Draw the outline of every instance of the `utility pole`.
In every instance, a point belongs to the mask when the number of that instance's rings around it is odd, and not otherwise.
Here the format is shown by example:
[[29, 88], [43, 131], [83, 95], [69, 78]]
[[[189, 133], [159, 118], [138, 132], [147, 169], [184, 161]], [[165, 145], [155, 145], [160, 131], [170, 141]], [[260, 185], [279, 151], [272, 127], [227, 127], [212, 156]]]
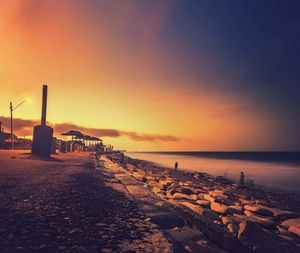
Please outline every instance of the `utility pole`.
[[10, 104], [10, 108], [9, 106], [10, 112], [10, 125], [11, 135], [10, 133], [11, 137], [10, 135], [11, 144], [11, 148], [13, 151], [14, 147], [13, 131], [13, 111], [26, 102], [26, 100], [23, 101], [14, 108], [13, 109], [13, 105], [11, 101]]
[[10, 135], [11, 139], [10, 137], [11, 141], [11, 149], [14, 150], [14, 146], [13, 133], [13, 106], [11, 101], [10, 104], [10, 123], [11, 137]]

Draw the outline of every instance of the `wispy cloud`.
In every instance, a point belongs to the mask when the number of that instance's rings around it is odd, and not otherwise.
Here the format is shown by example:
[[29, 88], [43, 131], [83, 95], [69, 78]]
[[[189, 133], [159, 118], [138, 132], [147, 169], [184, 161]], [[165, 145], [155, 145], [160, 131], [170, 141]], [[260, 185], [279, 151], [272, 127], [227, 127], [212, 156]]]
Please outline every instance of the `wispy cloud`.
[[[114, 129], [108, 129], [92, 128], [81, 126], [75, 124], [69, 123], [63, 123], [55, 124], [47, 123], [54, 128], [55, 133], [58, 137], [62, 133], [68, 131], [72, 129], [82, 131], [83, 133], [99, 137], [118, 137], [125, 136], [135, 141], [149, 141], [147, 142], [160, 141], [164, 142], [173, 141], [178, 141], [181, 139], [175, 136], [167, 135], [143, 134], [132, 131], [132, 132], [125, 131]], [[39, 124], [39, 120], [32, 120], [15, 118], [13, 122], [14, 130], [17, 134], [22, 136], [25, 135], [32, 135], [33, 127]], [[0, 117], [0, 120], [5, 128], [8, 129], [10, 126], [10, 118], [6, 117]]]
[[157, 135], [141, 134], [134, 132], [130, 132], [120, 131], [121, 135], [125, 135], [129, 137], [131, 139], [137, 141], [177, 141], [181, 140], [177, 137], [168, 135]]

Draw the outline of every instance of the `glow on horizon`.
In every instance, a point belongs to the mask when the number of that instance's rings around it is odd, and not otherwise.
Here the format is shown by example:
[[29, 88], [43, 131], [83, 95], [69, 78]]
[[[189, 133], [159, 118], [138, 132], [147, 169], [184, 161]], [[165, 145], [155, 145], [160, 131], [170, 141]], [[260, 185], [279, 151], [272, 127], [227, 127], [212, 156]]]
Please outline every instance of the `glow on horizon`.
[[[180, 53], [161, 45], [158, 40], [158, 33], [169, 15], [170, 9], [165, 6], [152, 11], [160, 17], [156, 20], [154, 16], [149, 18], [157, 22], [146, 22], [142, 25], [137, 23], [136, 18], [148, 12], [138, 10], [129, 5], [123, 10], [114, 10], [117, 19], [109, 18], [112, 10], [100, 17], [82, 2], [71, 3], [67, 1], [62, 3], [47, 1], [40, 5], [26, 4], [26, 1], [2, 1], [2, 11], [0, 11], [0, 79], [1, 85], [0, 102], [0, 116], [9, 116], [9, 111], [1, 106], [11, 100], [18, 101], [29, 93], [32, 101], [15, 113], [15, 117], [26, 119], [40, 119], [40, 97], [41, 85], [45, 83], [49, 85], [48, 115], [47, 120], [54, 124], [68, 122], [87, 127], [115, 129], [123, 131], [132, 131], [143, 134], [169, 135], [178, 137], [180, 141], [136, 141], [125, 136], [116, 138], [104, 137], [104, 141], [112, 144], [117, 148], [131, 150], [264, 150], [289, 149], [288, 143], [283, 142], [277, 131], [270, 131], [273, 125], [279, 124], [273, 117], [263, 110], [257, 111], [246, 97], [239, 94], [229, 94], [221, 90], [214, 90], [202, 80], [182, 75], [180, 70], [189, 68]], [[124, 32], [130, 26], [137, 37], [132, 37]], [[194, 83], [203, 84], [196, 88]]]

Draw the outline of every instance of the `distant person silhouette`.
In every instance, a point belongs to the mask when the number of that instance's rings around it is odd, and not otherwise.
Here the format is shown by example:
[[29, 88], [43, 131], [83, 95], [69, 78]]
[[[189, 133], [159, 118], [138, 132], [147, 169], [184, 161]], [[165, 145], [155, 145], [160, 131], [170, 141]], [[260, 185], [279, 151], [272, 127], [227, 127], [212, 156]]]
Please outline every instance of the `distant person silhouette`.
[[175, 165], [174, 167], [176, 171], [178, 168], [178, 162], [176, 160]]
[[240, 175], [239, 181], [239, 185], [240, 187], [244, 187], [245, 181], [245, 177], [244, 172], [241, 172]]

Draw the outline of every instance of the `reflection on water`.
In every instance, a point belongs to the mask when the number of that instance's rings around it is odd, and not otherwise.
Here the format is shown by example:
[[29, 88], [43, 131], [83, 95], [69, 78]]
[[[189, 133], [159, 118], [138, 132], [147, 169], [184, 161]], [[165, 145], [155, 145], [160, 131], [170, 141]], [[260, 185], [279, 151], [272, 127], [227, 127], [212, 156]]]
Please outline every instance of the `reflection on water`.
[[135, 158], [154, 162], [160, 165], [173, 168], [176, 160], [179, 164], [179, 168], [189, 170], [205, 172], [209, 174], [225, 176], [232, 179], [237, 180], [241, 171], [245, 172], [245, 177], [246, 181], [252, 179], [254, 183], [289, 190], [300, 191], [300, 165], [294, 165], [271, 162], [262, 162], [242, 160], [207, 158], [192, 156], [169, 154], [141, 153], [137, 152], [127, 152], [126, 155]]

